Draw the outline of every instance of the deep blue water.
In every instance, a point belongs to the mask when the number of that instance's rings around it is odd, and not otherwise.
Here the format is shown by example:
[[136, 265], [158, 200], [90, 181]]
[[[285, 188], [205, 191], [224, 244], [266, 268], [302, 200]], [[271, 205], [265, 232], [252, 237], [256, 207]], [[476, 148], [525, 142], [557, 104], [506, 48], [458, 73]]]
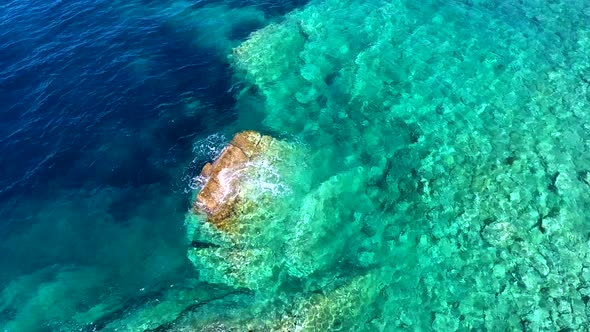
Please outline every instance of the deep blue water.
[[[212, 51], [195, 47], [186, 31], [179, 31], [154, 17], [140, 17], [122, 18], [113, 5], [102, 2], [57, 2], [37, 1], [27, 3], [26, 8], [15, 3], [3, 7], [1, 44], [3, 48], [1, 62], [3, 115], [2, 124], [2, 154], [5, 158], [1, 188], [3, 195], [39, 190], [49, 181], [59, 179], [61, 185], [77, 187], [89, 180], [113, 186], [140, 185], [165, 180], [161, 165], [168, 147], [189, 141], [185, 138], [202, 132], [210, 121], [231, 121], [231, 98], [228, 94], [227, 68], [213, 59]], [[179, 111], [187, 95], [204, 100], [215, 110], [203, 117], [186, 116]], [[148, 137], [139, 137], [139, 131]]]
[[[33, 0], [6, 2], [0, 5], [0, 164], [0, 289], [0, 321], [11, 321], [12, 329], [52, 330], [78, 312], [111, 295], [123, 304], [137, 297], [140, 289], [155, 289], [180, 281], [196, 272], [186, 263], [183, 215], [190, 205], [189, 180], [203, 161], [194, 159], [193, 145], [201, 139], [228, 129], [235, 118], [231, 71], [226, 57], [232, 45], [269, 20], [297, 6], [298, 2], [257, 2], [133, 1], [80, 0], [76, 1]], [[61, 290], [61, 295], [50, 296], [52, 305], [64, 307], [64, 313], [31, 309], [48, 300], [41, 295], [47, 287]]]

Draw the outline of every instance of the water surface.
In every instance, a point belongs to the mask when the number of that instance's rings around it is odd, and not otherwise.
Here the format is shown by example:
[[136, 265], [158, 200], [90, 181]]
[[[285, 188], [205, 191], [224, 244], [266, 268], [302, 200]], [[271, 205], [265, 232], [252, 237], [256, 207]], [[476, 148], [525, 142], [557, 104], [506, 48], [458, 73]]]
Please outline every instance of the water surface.
[[[9, 331], [189, 331], [335, 331], [499, 331], [584, 331], [589, 329], [590, 267], [588, 208], [590, 201], [589, 105], [590, 101], [590, 7], [583, 1], [529, 1], [517, 3], [497, 1], [377, 1], [245, 2], [49, 1], [10, 2], [0, 6], [0, 98], [1, 210], [0, 328]], [[291, 148], [278, 154], [279, 166], [267, 167], [253, 183], [281, 185], [278, 192], [257, 191], [255, 208], [240, 217], [236, 234], [222, 232], [188, 210], [195, 190], [194, 179], [203, 163], [215, 157], [234, 133], [247, 128], [276, 136]]]

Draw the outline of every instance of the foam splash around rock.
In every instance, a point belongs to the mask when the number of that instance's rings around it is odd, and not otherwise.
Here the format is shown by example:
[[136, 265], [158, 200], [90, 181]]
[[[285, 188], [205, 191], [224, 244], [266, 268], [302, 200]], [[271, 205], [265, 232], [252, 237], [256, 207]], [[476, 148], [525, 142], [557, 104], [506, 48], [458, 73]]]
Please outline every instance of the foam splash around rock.
[[196, 241], [200, 243], [212, 243], [216, 245], [189, 249], [188, 257], [197, 268], [202, 280], [252, 289], [260, 289], [272, 281], [273, 269], [281, 265], [283, 260], [279, 255], [273, 263], [273, 257], [280, 253], [273, 250], [274, 242], [281, 240], [276, 236], [278, 228], [286, 226], [285, 220], [289, 220], [286, 206], [294, 204], [293, 192], [300, 184], [293, 183], [294, 175], [301, 171], [303, 148], [294, 143], [276, 139], [253, 131], [245, 131], [235, 135], [213, 162], [205, 164], [199, 176], [202, 186], [197, 196], [191, 213], [187, 215], [186, 221], [189, 241]]
[[233, 139], [223, 150], [217, 159], [212, 163], [205, 164], [199, 177], [204, 184], [197, 196], [194, 206], [195, 212], [203, 212], [207, 215], [207, 219], [218, 228], [226, 228], [237, 218], [239, 213], [250, 203], [254, 203], [255, 198], [261, 194], [270, 192], [276, 194], [281, 186], [278, 178], [278, 174], [274, 169], [273, 162], [279, 156], [272, 156], [280, 149], [273, 147], [279, 144], [272, 138], [253, 131], [247, 131], [236, 134]]

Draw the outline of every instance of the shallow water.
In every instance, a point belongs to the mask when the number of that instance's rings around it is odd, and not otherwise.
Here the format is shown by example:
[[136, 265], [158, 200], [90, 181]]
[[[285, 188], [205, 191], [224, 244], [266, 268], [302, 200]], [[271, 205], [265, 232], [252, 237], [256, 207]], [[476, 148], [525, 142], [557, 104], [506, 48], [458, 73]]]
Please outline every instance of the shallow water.
[[[587, 211], [590, 201], [589, 101], [590, 63], [590, 7], [584, 1], [532, 1], [517, 3], [494, 1], [345, 1], [325, 0], [306, 3], [206, 2], [12, 2], [0, 8], [0, 45], [8, 51], [0, 53], [2, 192], [0, 327], [9, 331], [60, 331], [83, 330], [130, 331], [245, 330], [322, 331], [468, 330], [583, 331], [590, 329], [590, 247]], [[248, 181], [256, 205], [238, 218], [237, 231], [230, 233], [213, 228], [200, 216], [189, 212], [195, 177], [204, 162], [215, 157], [233, 134], [249, 128], [280, 138], [286, 145]]]

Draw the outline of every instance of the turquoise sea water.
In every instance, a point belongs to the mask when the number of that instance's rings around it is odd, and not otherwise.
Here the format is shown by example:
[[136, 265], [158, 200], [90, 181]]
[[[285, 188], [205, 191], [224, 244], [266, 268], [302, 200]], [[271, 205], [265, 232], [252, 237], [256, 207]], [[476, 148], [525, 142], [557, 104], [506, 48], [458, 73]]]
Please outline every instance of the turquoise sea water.
[[[67, 75], [62, 70], [16, 79], [22, 55], [42, 53], [56, 38], [49, 36], [32, 50], [24, 46], [2, 73], [10, 120], [2, 128], [12, 131], [2, 143], [11, 149], [2, 199], [3, 245], [0, 304], [1, 329], [12, 331], [582, 331], [590, 330], [590, 222], [587, 217], [590, 200], [590, 4], [582, 1], [359, 1], [313, 0], [308, 3], [125, 3], [100, 7], [112, 21], [99, 40], [112, 35], [113, 28], [125, 24], [124, 35], [138, 33], [142, 38], [108, 39], [108, 55], [125, 63], [111, 72], [133, 76], [85, 86], [101, 96], [95, 112], [60, 114], [57, 126], [14, 121], [43, 107], [21, 103], [24, 90], [42, 101], [48, 77], [57, 79]], [[253, 205], [238, 217], [233, 231], [218, 230], [189, 208], [199, 185], [194, 179], [203, 163], [216, 157], [234, 133], [248, 128], [279, 138], [285, 144], [248, 182]], [[41, 147], [74, 146], [70, 152], [28, 168], [40, 141]], [[70, 57], [82, 62], [66, 73], [76, 78], [90, 70], [84, 61], [96, 58], [93, 52]], [[79, 97], [64, 103], [45, 102], [54, 109], [73, 110], [84, 105], [88, 98]], [[54, 92], [55, 101], [63, 100], [77, 83]], [[30, 38], [4, 33], [2, 43]], [[22, 19], [15, 4], [1, 9]], [[86, 118], [110, 120], [84, 122]]]

